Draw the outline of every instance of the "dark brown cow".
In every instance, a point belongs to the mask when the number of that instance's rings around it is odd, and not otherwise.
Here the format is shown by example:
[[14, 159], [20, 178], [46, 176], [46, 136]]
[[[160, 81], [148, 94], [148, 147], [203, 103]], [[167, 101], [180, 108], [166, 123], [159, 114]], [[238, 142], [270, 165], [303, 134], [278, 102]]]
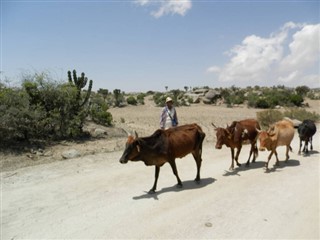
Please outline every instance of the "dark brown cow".
[[120, 163], [127, 163], [129, 160], [134, 161], [143, 161], [148, 166], [155, 165], [155, 179], [154, 184], [149, 193], [154, 193], [156, 189], [160, 170], [160, 167], [167, 162], [171, 165], [173, 172], [177, 179], [178, 187], [182, 187], [182, 183], [179, 177], [175, 161], [176, 158], [182, 158], [191, 152], [197, 164], [197, 173], [195, 181], [199, 183], [200, 181], [200, 169], [202, 160], [201, 156], [202, 152], [202, 144], [206, 134], [202, 131], [201, 127], [196, 124], [189, 124], [165, 130], [160, 129], [154, 132], [151, 136], [139, 138], [136, 133], [135, 137], [129, 135], [126, 145], [126, 147], [120, 160]]
[[290, 145], [292, 140], [294, 136], [294, 126], [292, 122], [287, 120], [282, 120], [277, 122], [266, 131], [260, 131], [259, 129], [259, 134], [258, 139], [259, 137], [260, 145], [259, 150], [262, 151], [266, 150], [271, 151], [270, 155], [268, 156], [268, 160], [265, 165], [265, 166], [268, 171], [268, 164], [273, 154], [275, 154], [276, 158], [276, 165], [279, 165], [279, 161], [278, 156], [276, 149], [279, 146], [286, 146], [286, 159], [285, 161], [287, 162], [289, 158], [289, 150], [293, 151]]
[[[254, 119], [244, 119], [246, 120], [236, 121], [232, 122], [232, 124], [226, 128], [220, 128], [216, 127], [212, 122], [212, 124], [215, 128], [217, 140], [215, 147], [217, 149], [221, 149], [224, 144], [231, 149], [231, 155], [232, 159], [231, 163], [230, 170], [234, 170], [234, 159], [238, 167], [242, 165], [238, 162], [238, 158], [241, 151], [242, 145], [244, 141], [249, 141], [251, 145], [250, 154], [249, 152], [249, 157], [246, 163], [246, 166], [249, 166], [250, 162], [250, 159], [253, 153], [252, 163], [253, 161], [254, 163], [258, 155], [257, 142], [258, 131], [255, 129], [260, 129], [259, 123]], [[234, 149], [237, 148], [236, 154], [234, 157]]]

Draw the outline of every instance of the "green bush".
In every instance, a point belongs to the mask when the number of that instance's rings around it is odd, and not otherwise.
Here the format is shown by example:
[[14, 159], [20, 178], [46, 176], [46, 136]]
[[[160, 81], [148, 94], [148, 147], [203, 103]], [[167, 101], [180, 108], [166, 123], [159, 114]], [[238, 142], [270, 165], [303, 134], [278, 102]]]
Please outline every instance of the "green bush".
[[137, 105], [137, 101], [133, 96], [129, 96], [127, 99], [127, 103], [131, 105]]
[[283, 113], [277, 110], [265, 110], [257, 113], [257, 119], [260, 124], [262, 128], [267, 128], [269, 125], [281, 120], [285, 117], [287, 117], [291, 119], [296, 119], [300, 121], [302, 121], [306, 119], [309, 119], [315, 121], [319, 121], [320, 119], [320, 115], [314, 112], [310, 112], [305, 109], [297, 108], [290, 108], [292, 109], [288, 109], [285, 111]]
[[[112, 115], [107, 112], [108, 106], [103, 99], [97, 93], [98, 99], [93, 98], [89, 109], [88, 92], [81, 92], [79, 97], [79, 88], [72, 83], [61, 83], [53, 81], [47, 74], [34, 74], [36, 75], [26, 77], [21, 88], [11, 88], [1, 84], [0, 89], [0, 146], [11, 146], [18, 141], [31, 142], [65, 139], [71, 138], [74, 139], [88, 135], [82, 131], [83, 125], [89, 113], [94, 121], [106, 125], [111, 125], [112, 121]], [[84, 81], [81, 86], [85, 86]]]
[[264, 129], [268, 127], [269, 125], [274, 123], [282, 119], [283, 119], [283, 115], [280, 111], [276, 110], [263, 110], [265, 111], [258, 112], [256, 113], [258, 122], [259, 122], [261, 127]]
[[145, 104], [144, 99], [146, 96], [146, 94], [144, 93], [140, 93], [139, 95], [138, 93], [137, 99], [138, 103], [142, 105], [144, 105]]
[[98, 94], [91, 98], [91, 100], [89, 114], [91, 118], [95, 123], [100, 124], [107, 126], [111, 126], [112, 124], [113, 118], [111, 113], [107, 112], [108, 108], [108, 104], [104, 101], [106, 100]]
[[306, 109], [298, 108], [290, 108], [292, 109], [288, 109], [282, 114], [286, 117], [288, 117], [291, 119], [296, 119], [300, 121], [302, 121], [306, 119], [309, 119], [315, 121], [319, 121], [320, 119], [320, 115], [314, 112], [307, 111]]

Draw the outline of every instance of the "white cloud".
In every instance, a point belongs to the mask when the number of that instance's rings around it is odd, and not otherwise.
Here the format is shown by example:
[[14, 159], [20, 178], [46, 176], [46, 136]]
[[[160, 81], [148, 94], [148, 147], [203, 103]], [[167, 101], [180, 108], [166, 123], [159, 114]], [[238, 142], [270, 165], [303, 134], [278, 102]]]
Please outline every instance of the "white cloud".
[[151, 1], [149, 0], [137, 0], [133, 2], [137, 3], [139, 5], [143, 6], [149, 3]]
[[280, 63], [281, 70], [286, 71], [290, 71], [296, 69], [302, 70], [315, 63], [319, 58], [320, 51], [319, 44], [320, 24], [315, 25], [308, 25], [304, 26], [301, 30], [296, 32], [293, 36], [293, 41], [289, 45], [290, 50], [290, 54], [285, 57]]
[[178, 14], [182, 16], [184, 16], [187, 12], [187, 11], [191, 9], [192, 5], [191, 0], [158, 0], [160, 1], [152, 0], [138, 0], [134, 1], [139, 5], [144, 6], [151, 5], [156, 7], [158, 9], [151, 12], [151, 15], [155, 17], [155, 18], [159, 18], [165, 15], [172, 14]]
[[[319, 86], [320, 82], [315, 82], [317, 78], [313, 76], [319, 76], [319, 61], [320, 48], [319, 44], [320, 24], [314, 25], [305, 25], [288, 22], [278, 32], [272, 33], [269, 37], [265, 38], [254, 35], [249, 36], [244, 39], [242, 43], [232, 48], [227, 54], [230, 58], [228, 63], [221, 67], [218, 76], [218, 80], [222, 82], [238, 81], [256, 83], [258, 82], [266, 84], [293, 83], [299, 83], [303, 84], [302, 79], [307, 79], [316, 86]], [[207, 72], [217, 72], [218, 66], [207, 68]], [[318, 71], [310, 73], [310, 68], [314, 70], [315, 66], [318, 66]], [[307, 77], [310, 74], [314, 77]], [[269, 82], [275, 80], [279, 82]], [[288, 48], [289, 52], [285, 53]]]
[[207, 72], [218, 73], [222, 70], [217, 66], [211, 66], [213, 67], [209, 67], [207, 70]]

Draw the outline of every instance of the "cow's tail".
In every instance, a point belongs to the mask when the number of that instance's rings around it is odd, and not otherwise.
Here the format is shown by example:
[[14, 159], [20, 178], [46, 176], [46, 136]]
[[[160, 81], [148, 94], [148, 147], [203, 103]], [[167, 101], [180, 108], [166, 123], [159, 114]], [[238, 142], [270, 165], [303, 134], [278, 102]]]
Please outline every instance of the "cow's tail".
[[289, 148], [290, 152], [293, 152], [292, 148], [289, 144]]
[[204, 139], [206, 135], [202, 130], [200, 126], [198, 129], [197, 140], [198, 146], [200, 151], [200, 155], [202, 155], [202, 146]]

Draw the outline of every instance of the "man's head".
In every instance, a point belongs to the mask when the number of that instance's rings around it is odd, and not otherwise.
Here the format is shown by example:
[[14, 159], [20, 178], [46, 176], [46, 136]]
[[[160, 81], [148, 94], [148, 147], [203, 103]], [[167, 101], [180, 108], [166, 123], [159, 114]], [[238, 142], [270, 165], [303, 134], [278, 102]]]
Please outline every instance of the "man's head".
[[166, 99], [166, 104], [170, 110], [171, 106], [172, 108], [173, 102], [172, 98], [168, 97]]

